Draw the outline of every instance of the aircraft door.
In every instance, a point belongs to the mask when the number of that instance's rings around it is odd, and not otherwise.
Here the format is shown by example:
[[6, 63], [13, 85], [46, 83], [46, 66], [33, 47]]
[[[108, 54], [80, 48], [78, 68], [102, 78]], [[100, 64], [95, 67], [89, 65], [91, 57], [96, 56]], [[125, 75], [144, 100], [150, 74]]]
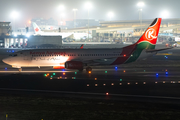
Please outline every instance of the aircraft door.
[[28, 60], [28, 58], [29, 58], [27, 53], [25, 51], [24, 56], [24, 60]]

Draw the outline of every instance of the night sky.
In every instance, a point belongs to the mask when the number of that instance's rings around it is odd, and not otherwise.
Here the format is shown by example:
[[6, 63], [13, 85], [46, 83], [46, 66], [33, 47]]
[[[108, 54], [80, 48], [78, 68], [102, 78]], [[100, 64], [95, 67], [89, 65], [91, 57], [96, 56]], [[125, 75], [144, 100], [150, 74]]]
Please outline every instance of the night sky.
[[[0, 21], [8, 21], [12, 22], [13, 21], [11, 15], [12, 11], [16, 11], [19, 13], [19, 17], [16, 19], [16, 23], [18, 27], [22, 27], [26, 24], [28, 24], [29, 23], [27, 22], [33, 18], [37, 18], [38, 17], [47, 19], [52, 17], [56, 20], [60, 20], [62, 12], [66, 15], [65, 16], [64, 20], [72, 20], [73, 18], [73, 13], [72, 9], [77, 8], [78, 10], [77, 15], [77, 19], [81, 19], [88, 18], [87, 11], [87, 10], [84, 6], [86, 2], [91, 2], [93, 6], [94, 7], [90, 10], [90, 14], [89, 17], [94, 19], [98, 19], [109, 20], [107, 13], [110, 11], [114, 12], [115, 16], [111, 19], [114, 20], [138, 20], [139, 18], [139, 13], [137, 3], [142, 1], [145, 5], [141, 8], [143, 9], [142, 16], [143, 19], [153, 19], [156, 17], [162, 17], [161, 13], [168, 10], [169, 14], [168, 18], [180, 18], [180, 0], [88, 0], [90, 1], [82, 0], [29, 0], [0, 0]], [[65, 10], [61, 12], [58, 8], [61, 4], [65, 6]]]

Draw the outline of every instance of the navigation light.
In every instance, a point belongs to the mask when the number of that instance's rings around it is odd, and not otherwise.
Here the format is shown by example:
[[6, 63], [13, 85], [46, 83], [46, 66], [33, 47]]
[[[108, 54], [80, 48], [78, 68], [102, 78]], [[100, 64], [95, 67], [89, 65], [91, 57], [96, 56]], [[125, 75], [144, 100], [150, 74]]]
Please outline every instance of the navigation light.
[[107, 73], [107, 71], [104, 72]]
[[55, 73], [52, 74], [55, 75]]
[[108, 91], [106, 94], [107, 95], [109, 95]]
[[156, 74], [157, 78], [159, 75], [157, 72]]

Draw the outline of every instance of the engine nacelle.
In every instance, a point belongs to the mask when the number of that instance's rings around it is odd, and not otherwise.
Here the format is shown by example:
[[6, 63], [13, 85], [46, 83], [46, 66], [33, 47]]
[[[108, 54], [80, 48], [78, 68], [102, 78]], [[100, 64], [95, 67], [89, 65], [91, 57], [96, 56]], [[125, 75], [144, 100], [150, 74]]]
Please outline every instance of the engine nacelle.
[[65, 63], [65, 68], [68, 69], [75, 69], [82, 70], [83, 68], [83, 63], [78, 61], [69, 61]]
[[66, 67], [62, 66], [53, 66], [53, 69], [64, 69]]

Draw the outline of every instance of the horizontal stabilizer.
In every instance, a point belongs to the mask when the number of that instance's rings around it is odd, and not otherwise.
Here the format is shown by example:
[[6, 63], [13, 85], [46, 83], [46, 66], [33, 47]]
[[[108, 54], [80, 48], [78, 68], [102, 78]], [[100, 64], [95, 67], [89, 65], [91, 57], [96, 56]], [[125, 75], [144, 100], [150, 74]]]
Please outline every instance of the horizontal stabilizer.
[[151, 49], [145, 51], [147, 52], [156, 52], [164, 50], [171, 49], [175, 47], [168, 47], [168, 48], [156, 49]]

